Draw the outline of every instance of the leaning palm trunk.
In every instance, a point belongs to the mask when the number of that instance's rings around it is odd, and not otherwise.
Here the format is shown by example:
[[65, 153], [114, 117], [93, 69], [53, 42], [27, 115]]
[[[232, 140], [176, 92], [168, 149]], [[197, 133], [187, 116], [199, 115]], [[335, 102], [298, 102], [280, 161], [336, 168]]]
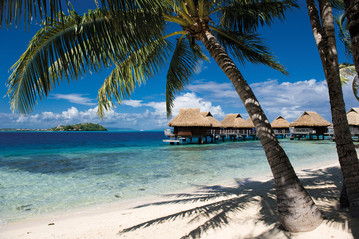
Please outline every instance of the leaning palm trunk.
[[319, 15], [315, 5], [314, 0], [307, 0], [308, 13], [310, 18], [314, 37], [316, 42], [321, 59], [328, 87], [332, 116], [332, 120], [334, 127], [337, 151], [346, 189], [347, 196], [349, 203], [350, 211], [352, 216], [359, 217], [359, 164], [356, 151], [352, 139], [346, 115], [342, 89], [340, 79], [338, 59], [335, 40], [334, 24], [332, 10], [329, 0], [320, 0], [319, 3], [322, 26], [320, 23]]
[[345, 11], [347, 19], [348, 30], [349, 30], [351, 40], [352, 50], [353, 59], [357, 73], [359, 73], [359, 0], [344, 0], [345, 6]]
[[286, 154], [280, 145], [260, 105], [251, 89], [234, 63], [214, 36], [210, 31], [206, 31], [201, 40], [211, 55], [227, 76], [231, 81], [235, 88], [252, 120], [257, 131], [273, 174], [276, 187], [278, 210], [283, 227], [287, 230], [292, 232], [309, 231], [314, 229], [321, 224], [322, 218], [320, 213], [315, 204], [307, 192], [301, 184]]

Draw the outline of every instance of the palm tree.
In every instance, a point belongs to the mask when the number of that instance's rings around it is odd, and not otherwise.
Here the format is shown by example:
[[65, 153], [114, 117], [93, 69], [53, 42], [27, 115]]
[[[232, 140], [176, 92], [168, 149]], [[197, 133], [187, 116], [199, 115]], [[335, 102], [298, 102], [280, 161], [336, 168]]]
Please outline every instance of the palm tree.
[[353, 60], [355, 67], [357, 73], [359, 73], [359, 30], [358, 32], [359, 26], [359, 0], [344, 0], [345, 8], [345, 13], [347, 20], [347, 24], [350, 35], [351, 41]]
[[[339, 72], [338, 56], [337, 56], [334, 25], [331, 0], [319, 0], [319, 6], [320, 16], [319, 14], [314, 0], [306, 0], [307, 4], [308, 12], [315, 40], [317, 45], [328, 86], [330, 101], [332, 116], [332, 121], [334, 126], [335, 140], [345, 186], [349, 203], [351, 215], [355, 217], [359, 217], [359, 163], [354, 145], [351, 136], [346, 115], [344, 102]], [[345, 195], [345, 188], [343, 195]]]
[[[11, 109], [25, 113], [30, 112], [33, 106], [64, 78], [68, 80], [76, 79], [89, 70], [93, 72], [109, 66], [116, 66], [98, 92], [99, 116], [112, 107], [112, 97], [120, 102], [131, 94], [137, 85], [156, 74], [169, 61], [166, 90], [166, 101], [167, 111], [170, 116], [174, 96], [188, 83], [199, 62], [206, 59], [198, 42], [202, 43], [233, 84], [255, 126], [273, 174], [276, 186], [278, 210], [283, 227], [290, 232], [308, 231], [317, 227], [322, 221], [321, 215], [313, 201], [301, 184], [286, 154], [280, 145], [256, 97], [229, 55], [242, 63], [246, 61], [264, 64], [285, 73], [283, 66], [276, 62], [257, 34], [252, 33], [261, 25], [270, 24], [277, 18], [283, 19], [285, 10], [298, 6], [291, 0], [265, 0], [259, 1], [229, 0], [215, 1], [195, 0], [161, 1], [161, 6], [127, 5], [123, 7], [115, 5], [113, 1], [104, 2], [100, 9], [90, 11], [81, 17], [74, 11], [70, 11], [69, 15], [62, 14], [50, 19], [31, 41], [28, 48], [12, 68], [13, 71], [8, 81], [8, 94], [11, 99]], [[177, 36], [174, 47], [168, 38]], [[180, 28], [169, 33], [176, 26]]]
[[[341, 63], [339, 66], [341, 82], [344, 84], [349, 83], [347, 82], [352, 81], [352, 87], [353, 93], [357, 100], [359, 101], [359, 81], [357, 72], [354, 65], [349, 63]], [[350, 36], [349, 32], [347, 28], [347, 19], [345, 15], [346, 14], [342, 14], [337, 17], [335, 17], [335, 21], [337, 25], [339, 28], [339, 37], [340, 41], [344, 44], [345, 48], [345, 52], [347, 56], [348, 57], [352, 58], [352, 48]], [[344, 11], [344, 6], [340, 4], [339, 9]]]

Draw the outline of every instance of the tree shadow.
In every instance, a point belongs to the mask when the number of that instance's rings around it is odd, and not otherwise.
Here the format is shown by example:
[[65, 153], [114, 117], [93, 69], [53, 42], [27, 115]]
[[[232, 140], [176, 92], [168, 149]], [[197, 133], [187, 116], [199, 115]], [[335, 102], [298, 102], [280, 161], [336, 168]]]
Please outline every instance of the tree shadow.
[[[137, 206], [137, 208], [175, 204], [202, 203], [202, 205], [153, 219], [124, 229], [119, 232], [119, 235], [124, 235], [129, 232], [148, 227], [158, 225], [165, 222], [182, 219], [187, 221], [188, 225], [196, 225], [180, 238], [198, 238], [211, 230], [217, 231], [231, 223], [235, 223], [240, 224], [252, 219], [247, 218], [244, 211], [255, 204], [258, 209], [254, 223], [264, 225], [266, 229], [260, 232], [247, 232], [245, 236], [239, 238], [291, 238], [291, 233], [285, 231], [281, 228], [277, 214], [276, 198], [273, 180], [265, 182], [236, 179], [234, 186], [204, 186], [192, 193], [169, 194], [164, 196], [170, 199]], [[359, 237], [359, 219], [350, 219], [347, 209], [339, 209], [339, 198], [341, 186], [341, 174], [340, 169], [335, 167], [322, 170], [307, 170], [299, 174], [301, 181], [317, 204], [323, 216], [325, 226], [341, 230], [350, 230], [355, 238]], [[192, 223], [197, 221], [197, 225]]]

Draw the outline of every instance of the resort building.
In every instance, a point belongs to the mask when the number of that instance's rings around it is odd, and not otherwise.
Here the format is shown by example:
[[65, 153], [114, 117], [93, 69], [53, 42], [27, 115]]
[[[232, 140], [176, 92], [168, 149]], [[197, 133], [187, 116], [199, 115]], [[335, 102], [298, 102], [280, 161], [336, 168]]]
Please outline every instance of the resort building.
[[220, 122], [216, 119], [215, 119], [211, 113], [212, 112], [201, 112], [201, 113], [212, 125], [211, 127], [214, 129], [218, 129], [222, 128], [222, 126], [221, 122]]
[[246, 137], [251, 136], [255, 138], [255, 132], [253, 123], [249, 118], [246, 120], [243, 119], [240, 114], [229, 114], [220, 122], [222, 123], [222, 127], [226, 129], [222, 130], [221, 135], [222, 139], [224, 139], [224, 137], [229, 137], [233, 140], [234, 140], [239, 137], [244, 139], [245, 141]]
[[272, 127], [274, 132], [277, 136], [281, 136], [283, 138], [290, 134], [289, 127], [290, 127], [290, 123], [283, 117], [282, 116], [278, 116], [271, 124]]
[[290, 129], [291, 139], [297, 138], [299, 139], [303, 137], [309, 136], [310, 139], [313, 139], [314, 134], [318, 140], [321, 135], [324, 139], [325, 134], [328, 132], [328, 127], [332, 124], [326, 120], [319, 115], [318, 113], [311, 111], [305, 111], [299, 118], [290, 124]]
[[351, 108], [347, 113], [347, 117], [350, 130], [352, 136], [357, 136], [359, 141], [359, 108]]
[[204, 137], [206, 141], [208, 136], [210, 136], [209, 130], [211, 130], [213, 123], [209, 120], [210, 116], [206, 117], [200, 113], [200, 108], [182, 108], [177, 116], [171, 120], [168, 124], [168, 126], [174, 127], [173, 133], [169, 130], [164, 132], [166, 136], [170, 137], [170, 139], [163, 142], [177, 143], [181, 140], [186, 141], [187, 139], [192, 140], [193, 137], [198, 138], [198, 142], [202, 144]]

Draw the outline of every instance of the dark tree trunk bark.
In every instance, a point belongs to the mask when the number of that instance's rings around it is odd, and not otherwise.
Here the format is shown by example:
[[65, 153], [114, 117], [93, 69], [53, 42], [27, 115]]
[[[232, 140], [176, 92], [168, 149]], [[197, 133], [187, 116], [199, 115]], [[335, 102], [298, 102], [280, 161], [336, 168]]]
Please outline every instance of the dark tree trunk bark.
[[352, 47], [353, 62], [354, 62], [357, 73], [359, 73], [359, 0], [344, 0], [345, 6], [345, 13], [346, 13], [348, 29], [350, 34]]
[[[327, 82], [331, 108], [332, 120], [334, 127], [335, 139], [337, 151], [346, 189], [351, 214], [355, 217], [359, 217], [359, 164], [356, 151], [352, 139], [347, 119], [341, 84], [340, 80], [338, 59], [336, 47], [335, 37], [334, 22], [330, 0], [320, 0], [319, 4], [321, 20], [314, 1], [315, 0], [307, 0], [308, 14], [310, 18], [313, 33], [321, 59], [323, 68]], [[342, 197], [341, 202], [345, 203], [345, 193], [342, 193]]]
[[282, 225], [285, 229], [291, 232], [308, 231], [312, 230], [321, 224], [322, 220], [320, 212], [311, 198], [300, 182], [286, 154], [280, 145], [278, 140], [272, 129], [270, 124], [259, 103], [250, 87], [244, 79], [240, 72], [231, 59], [210, 31], [206, 31], [203, 35], [201, 40], [211, 55], [230, 80], [234, 86], [236, 91], [240, 97], [249, 115], [254, 124], [273, 174], [276, 187], [278, 211]]

